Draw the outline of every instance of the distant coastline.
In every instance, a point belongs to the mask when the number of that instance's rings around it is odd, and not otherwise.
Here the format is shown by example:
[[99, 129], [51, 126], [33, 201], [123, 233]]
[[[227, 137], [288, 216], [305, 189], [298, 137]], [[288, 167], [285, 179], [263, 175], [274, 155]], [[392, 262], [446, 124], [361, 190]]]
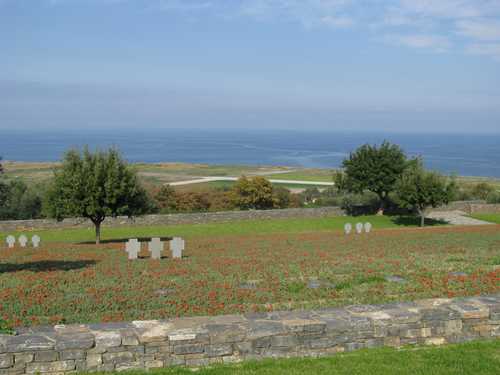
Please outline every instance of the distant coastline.
[[53, 162], [59, 160], [67, 148], [89, 145], [91, 148], [115, 146], [119, 148], [130, 162], [138, 163], [179, 162], [196, 164], [225, 165], [242, 165], [253, 166], [258, 165], [332, 169], [340, 166], [343, 159], [354, 149], [364, 143], [381, 143], [384, 139], [401, 145], [409, 156], [422, 156], [428, 168], [437, 170], [443, 173], [468, 176], [500, 178], [500, 135], [395, 134], [391, 133], [378, 133], [278, 130], [195, 130], [191, 129], [137, 130], [105, 130], [86, 132], [82, 129], [75, 131], [34, 131], [3, 130], [0, 139], [0, 155], [4, 160]]

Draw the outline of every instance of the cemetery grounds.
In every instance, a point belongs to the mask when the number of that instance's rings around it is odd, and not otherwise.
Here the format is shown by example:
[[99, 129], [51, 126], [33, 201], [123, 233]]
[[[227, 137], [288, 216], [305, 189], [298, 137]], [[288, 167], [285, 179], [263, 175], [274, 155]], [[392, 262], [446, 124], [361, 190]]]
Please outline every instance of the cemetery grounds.
[[[151, 260], [145, 242], [138, 260], [128, 261], [124, 243], [105, 242], [98, 246], [92, 243], [93, 233], [91, 229], [57, 230], [36, 232], [41, 238], [40, 248], [6, 249], [5, 233], [1, 234], [0, 263], [0, 316], [4, 329], [20, 326], [47, 324], [143, 320], [200, 315], [215, 315], [289, 309], [317, 308], [357, 304], [375, 304], [435, 297], [451, 297], [498, 293], [500, 289], [500, 226], [454, 227], [437, 225], [423, 229], [415, 227], [411, 221], [395, 217], [331, 217], [333, 218], [268, 220], [162, 227], [104, 228], [104, 238], [110, 239], [149, 236], [181, 236], [187, 244], [182, 259], [172, 259], [166, 243], [162, 260]], [[374, 224], [372, 233], [344, 235], [344, 223], [368, 222]], [[34, 233], [25, 233], [31, 238]]]

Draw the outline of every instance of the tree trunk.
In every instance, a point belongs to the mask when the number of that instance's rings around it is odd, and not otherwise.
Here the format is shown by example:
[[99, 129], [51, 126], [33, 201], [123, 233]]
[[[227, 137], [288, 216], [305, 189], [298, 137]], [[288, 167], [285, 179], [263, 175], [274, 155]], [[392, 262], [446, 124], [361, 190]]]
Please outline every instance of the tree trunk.
[[95, 227], [96, 241], [96, 245], [98, 245], [100, 244], [101, 234], [101, 221], [97, 221], [95, 222], [94, 223]]
[[420, 220], [420, 226], [422, 229], [425, 225], [425, 211], [423, 210], [419, 210]]
[[385, 208], [386, 206], [385, 201], [385, 197], [383, 195], [379, 195], [380, 203], [380, 205], [376, 215], [379, 216], [383, 216], [384, 214]]

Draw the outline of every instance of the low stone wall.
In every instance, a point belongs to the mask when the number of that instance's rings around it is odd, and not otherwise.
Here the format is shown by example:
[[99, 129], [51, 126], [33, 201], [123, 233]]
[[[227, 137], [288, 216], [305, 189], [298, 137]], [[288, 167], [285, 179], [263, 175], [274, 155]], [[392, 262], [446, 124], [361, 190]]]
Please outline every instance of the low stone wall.
[[[103, 225], [109, 227], [132, 226], [177, 225], [175, 224], [195, 224], [238, 221], [243, 220], [273, 219], [286, 218], [292, 218], [340, 216], [344, 215], [344, 211], [338, 207], [323, 207], [319, 208], [306, 208], [263, 210], [212, 212], [180, 214], [156, 215], [146, 215], [130, 219], [126, 217], [108, 218], [104, 221]], [[60, 222], [53, 220], [30, 220], [8, 221], [0, 221], [0, 232], [6, 232], [20, 230], [32, 230], [76, 228], [93, 228], [93, 224], [90, 221], [81, 219], [66, 219]]]
[[500, 204], [473, 204], [471, 205], [470, 206], [470, 214], [500, 214]]
[[457, 299], [432, 299], [409, 303], [389, 304], [377, 306], [351, 306], [344, 308], [307, 311], [277, 312], [227, 316], [186, 318], [163, 321], [139, 321], [135, 322], [79, 325], [64, 325], [21, 330], [17, 336], [0, 335], [0, 375], [26, 374], [62, 374], [77, 371], [105, 371], [158, 368], [176, 365], [198, 366], [272, 357], [320, 356], [364, 348], [387, 346], [397, 347], [409, 344], [437, 345], [467, 341], [475, 339], [490, 339], [500, 337], [500, 294], [494, 296]]

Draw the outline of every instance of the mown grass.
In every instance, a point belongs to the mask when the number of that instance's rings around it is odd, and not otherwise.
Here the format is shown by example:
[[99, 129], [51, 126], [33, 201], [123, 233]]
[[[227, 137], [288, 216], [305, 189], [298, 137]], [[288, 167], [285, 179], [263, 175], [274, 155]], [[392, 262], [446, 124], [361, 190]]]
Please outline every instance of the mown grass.
[[470, 216], [472, 217], [481, 220], [493, 223], [500, 224], [500, 213], [496, 213], [498, 214], [474, 214]]
[[209, 367], [200, 369], [195, 372], [189, 369], [179, 368], [169, 368], [150, 371], [131, 371], [125, 374], [130, 375], [186, 375], [194, 373], [200, 375], [266, 375], [283, 374], [292, 375], [296, 374], [333, 375], [475, 375], [498, 375], [500, 371], [500, 340], [488, 342], [476, 342], [436, 348], [431, 347], [394, 349], [387, 348], [364, 350], [316, 359], [296, 359], [266, 360], [259, 362], [245, 362], [241, 364]]
[[[225, 223], [194, 224], [163, 226], [146, 226], [120, 227], [110, 228], [105, 226], [102, 230], [102, 238], [106, 240], [120, 238], [160, 236], [158, 237], [177, 236], [189, 238], [193, 237], [208, 236], [244, 235], [280, 233], [297, 233], [315, 231], [341, 231], [346, 223], [369, 222], [373, 225], [374, 230], [387, 228], [410, 227], [415, 227], [419, 225], [419, 218], [402, 216], [373, 216], [309, 218], [278, 219], [237, 221]], [[94, 228], [79, 228], [73, 229], [39, 230], [35, 232], [42, 237], [43, 242], [81, 242], [95, 240]], [[0, 233], [0, 241], [5, 242], [6, 235], [25, 233], [21, 230], [16, 233]], [[429, 221], [431, 225], [440, 223]]]

